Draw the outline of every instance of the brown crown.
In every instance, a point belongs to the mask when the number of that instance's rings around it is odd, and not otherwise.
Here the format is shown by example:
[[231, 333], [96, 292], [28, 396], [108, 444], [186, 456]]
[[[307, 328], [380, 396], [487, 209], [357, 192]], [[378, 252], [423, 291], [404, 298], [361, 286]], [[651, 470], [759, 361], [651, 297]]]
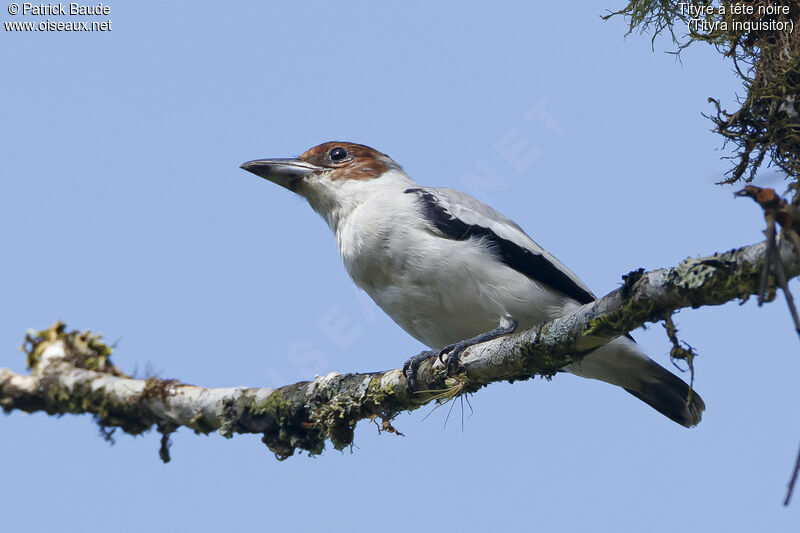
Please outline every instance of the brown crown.
[[[389, 169], [394, 164], [388, 156], [370, 147], [356, 143], [331, 141], [321, 144], [310, 149], [301, 155], [299, 159], [320, 167], [334, 169], [330, 176], [331, 180], [344, 179], [362, 180], [377, 178]], [[348, 157], [339, 161], [332, 161], [329, 153], [336, 148], [341, 148], [347, 151]]]

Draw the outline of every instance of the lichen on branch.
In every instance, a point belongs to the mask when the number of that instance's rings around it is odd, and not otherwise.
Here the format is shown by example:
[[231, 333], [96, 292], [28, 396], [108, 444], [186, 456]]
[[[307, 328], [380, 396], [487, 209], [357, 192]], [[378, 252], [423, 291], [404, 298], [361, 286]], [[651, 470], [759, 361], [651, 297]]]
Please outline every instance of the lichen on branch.
[[[329, 440], [336, 450], [351, 446], [358, 421], [380, 419], [379, 430], [395, 431], [391, 422], [398, 413], [475, 391], [493, 382], [553, 376], [558, 370], [618, 336], [650, 322], [662, 321], [680, 308], [722, 304], [731, 300], [745, 299], [758, 291], [766, 242], [699, 259], [689, 258], [676, 266], [648, 272], [639, 270], [627, 275], [621, 288], [564, 316], [538, 326], [470, 347], [461, 357], [459, 373], [446, 377], [442, 363], [434, 358], [421, 363], [418, 378], [422, 392], [410, 393], [400, 368], [379, 372], [329, 375], [277, 388], [207, 388], [155, 377], [140, 380], [125, 374], [111, 362], [111, 348], [90, 332], [70, 331], [60, 322], [43, 331], [27, 334], [24, 346], [31, 373], [22, 375], [0, 368], [0, 406], [6, 411], [44, 412], [52, 415], [91, 414], [108, 437], [117, 428], [134, 435], [154, 429], [162, 433], [160, 457], [169, 461], [169, 434], [182, 426], [204, 434], [217, 431], [226, 437], [247, 433], [263, 434], [262, 441], [282, 460], [303, 449], [311, 454], [320, 454]], [[789, 240], [777, 250], [788, 277], [800, 275], [800, 262]]]

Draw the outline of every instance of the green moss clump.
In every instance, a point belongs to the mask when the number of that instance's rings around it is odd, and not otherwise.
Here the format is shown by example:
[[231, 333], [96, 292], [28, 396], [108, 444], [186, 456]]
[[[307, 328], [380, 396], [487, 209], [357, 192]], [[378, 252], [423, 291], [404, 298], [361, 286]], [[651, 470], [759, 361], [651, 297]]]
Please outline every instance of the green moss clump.
[[296, 449], [307, 450], [311, 455], [320, 453], [324, 450], [325, 437], [315, 423], [311, 421], [306, 410], [302, 408], [302, 401], [295, 401], [292, 396], [301, 394], [301, 390], [305, 383], [299, 383], [273, 391], [267, 398], [260, 403], [250, 406], [243, 406], [243, 416], [250, 416], [259, 417], [267, 428], [263, 435], [262, 440], [275, 455], [278, 460], [284, 460], [293, 455]]
[[30, 331], [27, 333], [21, 349], [27, 356], [27, 369], [34, 370], [37, 366], [45, 349], [51, 344], [68, 336], [65, 332], [66, 327], [63, 322], [57, 321], [54, 325], [47, 329], [38, 331]]
[[[678, 288], [681, 293], [689, 297], [693, 308], [705, 305], [716, 305], [726, 303], [734, 297], [744, 301], [757, 291], [762, 262], [758, 262], [754, 264], [744, 263], [737, 259], [741, 248], [702, 259], [688, 258], [679, 265], [671, 270], [667, 277], [666, 281]], [[768, 294], [770, 300], [774, 297], [774, 280], [768, 284]]]
[[656, 321], [662, 318], [663, 311], [659, 311], [653, 302], [647, 300], [643, 301], [632, 299], [627, 302], [618, 310], [592, 319], [587, 325], [585, 332], [588, 335], [594, 335], [602, 337], [610, 337], [624, 334], [639, 326], [640, 322], [645, 321]]
[[42, 354], [46, 348], [56, 342], [60, 341], [64, 343], [66, 361], [77, 367], [122, 377], [127, 376], [111, 363], [110, 357], [113, 350], [110, 346], [101, 341], [102, 336], [98, 334], [93, 334], [89, 331], [81, 332], [76, 330], [68, 331], [64, 322], [58, 321], [48, 329], [28, 333], [22, 346], [22, 350], [27, 354], [27, 365], [29, 369], [36, 370], [40, 362]]
[[157, 399], [165, 400], [171, 395], [175, 394], [175, 389], [183, 384], [174, 379], [161, 379], [155, 376], [151, 376], [145, 380], [145, 386], [140, 396], [139, 401], [143, 401]]
[[[336, 450], [342, 450], [352, 445], [357, 422], [362, 419], [379, 417], [388, 422], [396, 406], [394, 385], [382, 386], [380, 375], [364, 375], [348, 374], [317, 381], [314, 385], [307, 383], [300, 383], [276, 390], [260, 403], [253, 405], [241, 405], [241, 417], [258, 418], [260, 424], [267, 427], [262, 440], [275, 454], [279, 460], [285, 459], [300, 449], [314, 455], [323, 451], [328, 439]], [[309, 401], [303, 397], [309, 386], [315, 386], [315, 398]], [[389, 422], [380, 427], [389, 431], [394, 430]]]
[[549, 380], [561, 369], [573, 361], [574, 354], [556, 353], [542, 349], [538, 343], [522, 342], [519, 347], [526, 360], [526, 375], [514, 378], [514, 380], [528, 379], [531, 374], [537, 374]]
[[264, 414], [269, 414], [278, 419], [288, 416], [292, 412], [294, 411], [294, 406], [293, 402], [284, 396], [280, 388], [273, 392], [261, 403], [253, 406], [252, 411], [255, 415]]
[[[197, 413], [190, 421], [188, 425], [198, 434], [202, 434], [207, 435], [216, 430], [216, 428], [210, 425], [206, 420], [202, 413]], [[227, 437], [228, 436], [220, 429], [220, 433]]]

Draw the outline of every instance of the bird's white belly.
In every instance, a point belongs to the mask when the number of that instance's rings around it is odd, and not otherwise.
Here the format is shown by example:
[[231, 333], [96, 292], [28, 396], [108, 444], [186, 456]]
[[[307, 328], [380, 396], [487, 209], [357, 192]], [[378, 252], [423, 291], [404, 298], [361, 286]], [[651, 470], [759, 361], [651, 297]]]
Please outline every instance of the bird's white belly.
[[[463, 241], [448, 240], [419, 231], [410, 248], [407, 234], [404, 248], [396, 243], [387, 243], [385, 234], [381, 243], [364, 242], [350, 253], [342, 249], [346, 267], [351, 276], [394, 321], [415, 338], [431, 348], [441, 348], [449, 344], [481, 334], [496, 327], [503, 316], [512, 316], [523, 329], [563, 313], [564, 297], [545, 288], [497, 260], [492, 252], [479, 246], [465, 246]], [[386, 250], [399, 249], [397, 255]]]
[[441, 348], [456, 341], [472, 337], [495, 327], [503, 314], [501, 310], [463, 292], [448, 295], [441, 287], [415, 286], [411, 289], [407, 286], [386, 286], [369, 292], [374, 301], [399, 325], [410, 334], [426, 345], [432, 348]]

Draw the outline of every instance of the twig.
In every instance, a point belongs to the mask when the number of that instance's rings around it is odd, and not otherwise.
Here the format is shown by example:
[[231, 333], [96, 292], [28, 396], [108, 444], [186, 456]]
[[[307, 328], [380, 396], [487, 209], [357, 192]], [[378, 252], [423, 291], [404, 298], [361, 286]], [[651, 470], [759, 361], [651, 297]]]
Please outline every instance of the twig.
[[800, 471], [800, 450], [799, 450], [792, 476], [789, 483], [786, 497], [784, 501], [784, 506], [788, 506], [790, 501], [797, 478]]
[[767, 221], [767, 228], [764, 232], [767, 238], [767, 247], [761, 273], [758, 295], [758, 305], [762, 306], [765, 301], [765, 296], [767, 289], [767, 284], [770, 271], [772, 269], [776, 243], [775, 234], [775, 226], [774, 215], [764, 213]]
[[[694, 375], [695, 375], [693, 361], [697, 354], [692, 346], [684, 341], [680, 341], [677, 336], [678, 330], [675, 325], [672, 318], [672, 314], [668, 314], [664, 321], [664, 325], [669, 339], [673, 346], [670, 351], [670, 357], [675, 367], [684, 372], [686, 372], [675, 363], [675, 359], [686, 360], [690, 374], [690, 382], [686, 402], [690, 405], [693, 393]], [[681, 346], [681, 343], [686, 346]]]
[[[793, 320], [796, 331], [800, 337], [800, 320], [794, 300], [788, 286], [787, 278], [779, 251], [780, 246], [776, 243], [776, 223], [782, 227], [782, 235], [790, 237], [795, 249], [795, 254], [800, 255], [800, 210], [794, 205], [784, 200], [772, 189], [753, 186], [747, 186], [734, 194], [738, 196], [749, 196], [762, 207], [767, 225], [765, 232], [767, 239], [767, 245], [763, 267], [761, 273], [758, 294], [758, 302], [761, 306], [765, 299], [769, 271], [774, 269], [778, 283], [784, 293], [787, 305]], [[789, 483], [786, 497], [784, 501], [784, 507], [789, 504], [800, 469], [800, 450]], [[780, 244], [783, 245], [783, 237]]]
[[734, 194], [738, 196], [745, 196], [750, 197], [762, 207], [767, 225], [765, 232], [767, 239], [767, 248], [761, 274], [758, 295], [758, 302], [761, 306], [766, 299], [767, 284], [769, 273], [774, 269], [778, 283], [783, 292], [798, 335], [800, 335], [800, 319], [792, 296], [789, 290], [787, 278], [780, 258], [777, 254], [776, 231], [776, 223], [782, 227], [782, 236], [788, 236], [795, 248], [795, 253], [800, 254], [800, 209], [783, 199], [772, 189], [749, 185]]
[[800, 335], [800, 319], [791, 292], [788, 287], [788, 282], [782, 263], [779, 259], [773, 261], [779, 284], [783, 292], [798, 335]]

